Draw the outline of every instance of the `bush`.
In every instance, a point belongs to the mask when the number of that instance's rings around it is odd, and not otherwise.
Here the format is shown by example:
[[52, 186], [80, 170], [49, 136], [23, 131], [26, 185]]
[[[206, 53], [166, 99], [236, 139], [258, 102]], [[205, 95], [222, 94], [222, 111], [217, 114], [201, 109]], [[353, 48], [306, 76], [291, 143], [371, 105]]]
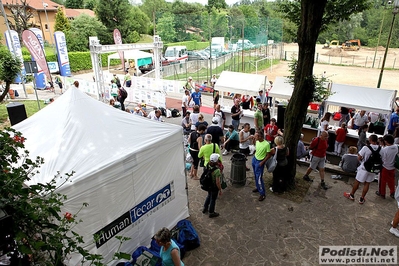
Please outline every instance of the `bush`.
[[[93, 69], [92, 63], [91, 60], [90, 52], [69, 52], [68, 54], [70, 63], [71, 71], [71, 72], [75, 72], [84, 70], [88, 70]], [[107, 54], [102, 54], [102, 64], [103, 66], [107, 66], [108, 59], [108, 55], [113, 54], [111, 53], [105, 53]], [[46, 60], [49, 62], [57, 62], [57, 56], [55, 55], [48, 55], [50, 56], [46, 56]], [[28, 55], [23, 55], [24, 62], [25, 61], [31, 61], [31, 57], [30, 54]], [[110, 63], [112, 66], [121, 64], [120, 63], [120, 61], [116, 60], [112, 60]]]

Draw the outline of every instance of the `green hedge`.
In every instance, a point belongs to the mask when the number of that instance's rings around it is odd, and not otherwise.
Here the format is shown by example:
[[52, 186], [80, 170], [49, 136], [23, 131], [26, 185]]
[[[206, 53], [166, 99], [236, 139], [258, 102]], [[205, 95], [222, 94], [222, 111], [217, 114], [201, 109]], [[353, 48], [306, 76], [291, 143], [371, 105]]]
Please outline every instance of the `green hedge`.
[[187, 50], [200, 50], [204, 49], [209, 46], [209, 42], [205, 42], [189, 41], [184, 41], [186, 42], [181, 42], [164, 44], [165, 49], [169, 46], [186, 46], [187, 48]]
[[[83, 70], [88, 70], [93, 69], [91, 61], [90, 52], [70, 52], [68, 53], [71, 70], [71, 72], [75, 72]], [[113, 54], [111, 53], [101, 54], [102, 60], [102, 64], [104, 67], [107, 66], [108, 62], [108, 55]], [[56, 55], [49, 55], [45, 57], [48, 62], [56, 62], [58, 61]], [[111, 60], [110, 65], [114, 66], [115, 65], [119, 65], [121, 61], [117, 60]], [[29, 55], [23, 55], [24, 62], [25, 61], [31, 61], [31, 56]]]

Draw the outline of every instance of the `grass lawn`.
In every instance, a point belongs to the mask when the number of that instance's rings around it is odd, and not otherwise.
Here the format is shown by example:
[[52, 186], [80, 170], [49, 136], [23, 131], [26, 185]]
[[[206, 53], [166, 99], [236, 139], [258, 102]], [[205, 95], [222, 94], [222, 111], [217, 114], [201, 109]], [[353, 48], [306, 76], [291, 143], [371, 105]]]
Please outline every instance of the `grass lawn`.
[[[2, 130], [5, 128], [10, 126], [10, 123], [8, 119], [7, 105], [11, 102], [5, 101], [1, 103], [0, 104], [0, 130]], [[35, 113], [39, 111], [38, 105], [36, 100], [28, 100], [24, 101], [17, 101], [25, 105], [26, 112], [28, 117], [32, 116]], [[43, 108], [47, 106], [48, 105], [45, 105], [43, 100], [40, 100], [40, 107]]]

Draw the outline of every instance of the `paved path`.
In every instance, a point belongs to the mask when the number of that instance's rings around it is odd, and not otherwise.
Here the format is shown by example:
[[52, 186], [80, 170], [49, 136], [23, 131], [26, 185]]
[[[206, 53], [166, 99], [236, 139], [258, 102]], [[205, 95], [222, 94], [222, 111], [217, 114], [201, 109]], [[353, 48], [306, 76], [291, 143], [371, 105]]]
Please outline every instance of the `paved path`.
[[[384, 200], [377, 197], [374, 193], [377, 188], [377, 183], [372, 183], [364, 205], [360, 205], [343, 197], [343, 191], [350, 191], [353, 181], [351, 177], [348, 182], [330, 179], [331, 174], [327, 172], [325, 179], [331, 187], [328, 191], [320, 190], [318, 174], [311, 174], [315, 179], [301, 203], [296, 203], [273, 194], [268, 193], [265, 201], [259, 203], [257, 194], [251, 192], [254, 187], [253, 175], [252, 171], [247, 173], [247, 184], [242, 187], [229, 186], [217, 201], [216, 211], [220, 213], [219, 217], [211, 219], [200, 212], [207, 193], [200, 189], [198, 180], [188, 179], [188, 187], [190, 219], [199, 234], [201, 241], [201, 247], [187, 253], [183, 260], [186, 265], [195, 266], [199, 265], [208, 266], [231, 265], [235, 266], [246, 265], [318, 265], [318, 250], [320, 245], [398, 245], [399, 239], [388, 232], [392, 218], [397, 209], [397, 202], [390, 198]], [[231, 162], [231, 154], [223, 157], [226, 178], [230, 176]], [[182, 118], [168, 118], [165, 122], [179, 124]], [[297, 167], [298, 177], [302, 176], [306, 169], [305, 167]], [[46, 92], [39, 92], [42, 98], [51, 97], [52, 93]], [[205, 114], [205, 119], [209, 122], [211, 118], [210, 114]], [[211, 107], [211, 99], [206, 99], [207, 105]], [[264, 176], [270, 179], [270, 173]], [[175, 104], [180, 99], [175, 97]], [[359, 198], [360, 190], [355, 196]]]

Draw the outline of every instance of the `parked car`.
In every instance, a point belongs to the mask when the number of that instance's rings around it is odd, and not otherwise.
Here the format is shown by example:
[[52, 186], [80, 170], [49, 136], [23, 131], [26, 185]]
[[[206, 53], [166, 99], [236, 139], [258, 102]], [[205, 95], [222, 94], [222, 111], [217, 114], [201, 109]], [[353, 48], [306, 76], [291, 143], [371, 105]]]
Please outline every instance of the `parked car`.
[[188, 51], [188, 61], [197, 60], [205, 60], [207, 59], [207, 55], [206, 57], [205, 55], [195, 51]]
[[[139, 66], [139, 70], [144, 74], [148, 72], [153, 70], [154, 68], [154, 66], [152, 62], [151, 64], [143, 65], [144, 66]], [[165, 57], [162, 57], [162, 67], [167, 66], [171, 64], [170, 60], [169, 62]]]

